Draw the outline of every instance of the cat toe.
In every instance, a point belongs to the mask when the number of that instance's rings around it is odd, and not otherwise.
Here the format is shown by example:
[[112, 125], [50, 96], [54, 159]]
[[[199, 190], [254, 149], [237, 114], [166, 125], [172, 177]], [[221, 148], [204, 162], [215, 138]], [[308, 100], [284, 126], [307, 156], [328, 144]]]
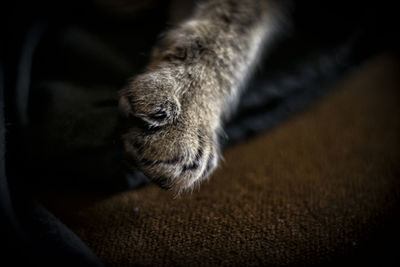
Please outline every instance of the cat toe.
[[181, 107], [179, 99], [174, 94], [169, 92], [170, 89], [167, 83], [163, 83], [156, 79], [149, 81], [147, 75], [142, 75], [129, 84], [129, 86], [120, 92], [119, 108], [122, 116], [126, 117], [133, 116], [139, 118], [147, 123], [151, 127], [158, 127], [173, 124], [178, 118], [181, 112]]

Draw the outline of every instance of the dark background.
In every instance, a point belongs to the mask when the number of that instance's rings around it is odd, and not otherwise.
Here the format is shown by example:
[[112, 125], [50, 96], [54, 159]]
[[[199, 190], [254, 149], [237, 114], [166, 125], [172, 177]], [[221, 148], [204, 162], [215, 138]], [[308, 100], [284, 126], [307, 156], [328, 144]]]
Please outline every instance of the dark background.
[[[1, 31], [0, 43], [1, 131], [1, 220], [4, 224], [4, 254], [17, 262], [27, 260], [67, 266], [74, 264], [95, 265], [100, 263], [86, 245], [36, 201], [32, 194], [45, 188], [54, 188], [72, 191], [118, 192], [145, 183], [139, 174], [130, 178], [118, 164], [119, 148], [117, 133], [116, 92], [130, 76], [140, 72], [146, 62], [150, 50], [161, 32], [171, 26], [168, 17], [168, 1], [156, 1], [140, 11], [126, 14], [89, 1], [3, 1], [0, 5]], [[394, 4], [367, 2], [362, 3], [330, 1], [299, 1], [289, 11], [293, 19], [265, 59], [242, 101], [239, 111], [225, 126], [229, 139], [222, 141], [226, 145], [231, 145], [267, 130], [292, 114], [304, 108], [330, 90], [333, 84], [366, 59], [381, 51], [397, 48], [396, 14]], [[47, 81], [60, 81], [79, 86], [78, 95], [97, 95], [96, 87], [108, 88], [101, 97], [90, 103], [88, 112], [81, 116], [82, 112], [78, 109], [73, 113], [63, 111], [63, 100], [67, 104], [68, 97], [61, 96], [60, 106], [54, 107], [55, 87], [45, 87]], [[92, 130], [104, 128], [98, 118], [105, 113], [111, 122], [102, 133]], [[65, 125], [72, 124], [75, 131], [65, 134]], [[118, 173], [120, 179], [109, 180], [110, 173]], [[94, 124], [90, 127], [81, 127], [89, 121]], [[337, 55], [344, 57], [337, 61]]]

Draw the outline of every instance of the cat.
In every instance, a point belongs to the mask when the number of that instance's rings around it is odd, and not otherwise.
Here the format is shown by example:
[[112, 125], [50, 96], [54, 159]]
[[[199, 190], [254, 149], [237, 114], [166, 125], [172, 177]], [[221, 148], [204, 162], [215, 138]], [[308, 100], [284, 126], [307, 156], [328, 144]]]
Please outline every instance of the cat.
[[228, 117], [236, 105], [246, 82], [266, 44], [274, 35], [279, 26], [278, 22], [283, 13], [282, 6], [273, 1], [257, 0], [215, 0], [204, 2], [197, 6], [192, 16], [167, 32], [159, 43], [153, 48], [152, 55], [145, 72], [132, 79], [126, 87], [120, 91], [119, 108], [123, 117], [131, 119], [129, 130], [122, 135], [125, 150], [133, 165], [138, 168], [148, 177], [162, 187], [177, 191], [188, 190], [208, 177], [217, 168], [220, 151], [218, 141], [224, 118]]

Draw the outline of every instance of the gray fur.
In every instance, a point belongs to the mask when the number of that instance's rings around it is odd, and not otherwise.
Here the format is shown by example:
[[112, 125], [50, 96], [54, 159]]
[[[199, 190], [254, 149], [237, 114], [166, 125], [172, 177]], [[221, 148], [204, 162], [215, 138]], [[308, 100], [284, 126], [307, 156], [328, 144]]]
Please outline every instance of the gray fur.
[[132, 162], [149, 177], [164, 187], [172, 189], [177, 192], [191, 188], [209, 176], [217, 166], [219, 150], [218, 137], [221, 131], [222, 120], [228, 115], [237, 102], [242, 88], [257, 61], [262, 48], [275, 32], [280, 11], [274, 2], [261, 0], [245, 0], [241, 1], [216, 0], [205, 2], [197, 7], [193, 16], [166, 33], [164, 37], [154, 49], [152, 57], [144, 73], [134, 78], [120, 93], [120, 111], [127, 118], [135, 118], [131, 123], [129, 129], [123, 136], [124, 147]]

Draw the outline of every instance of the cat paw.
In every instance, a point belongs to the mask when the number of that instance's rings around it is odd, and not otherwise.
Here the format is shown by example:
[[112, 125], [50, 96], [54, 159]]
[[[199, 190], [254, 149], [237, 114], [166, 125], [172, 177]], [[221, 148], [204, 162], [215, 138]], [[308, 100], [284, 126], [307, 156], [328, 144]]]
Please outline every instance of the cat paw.
[[[171, 69], [165, 70], [161, 69], [141, 75], [129, 83], [127, 87], [120, 92], [120, 110], [127, 123], [127, 129], [122, 138], [127, 157], [133, 167], [140, 169], [144, 174], [161, 187], [171, 189], [178, 192], [192, 188], [201, 181], [208, 177], [217, 166], [219, 151], [217, 137], [218, 122], [219, 118], [212, 109], [208, 108], [207, 98], [189, 92], [183, 93], [183, 88], [191, 83], [190, 79], [178, 79]], [[202, 88], [198, 88], [193, 92], [200, 92]]]

